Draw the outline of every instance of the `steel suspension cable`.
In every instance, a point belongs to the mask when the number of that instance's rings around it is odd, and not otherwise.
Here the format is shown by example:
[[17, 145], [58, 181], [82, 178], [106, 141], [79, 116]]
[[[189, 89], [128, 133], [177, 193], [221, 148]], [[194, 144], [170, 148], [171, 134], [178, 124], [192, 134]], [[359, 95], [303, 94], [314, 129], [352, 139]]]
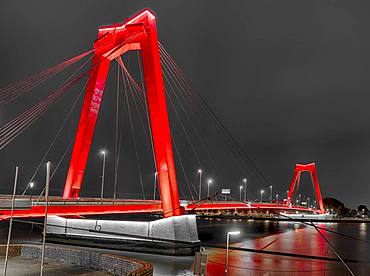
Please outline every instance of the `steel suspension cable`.
[[132, 99], [134, 103], [134, 106], [140, 122], [144, 135], [146, 139], [145, 139], [147, 143], [148, 148], [151, 150], [151, 144], [149, 140], [149, 136], [147, 132], [147, 128], [145, 128], [145, 124], [143, 119], [142, 118], [141, 113], [138, 106], [136, 99], [136, 97], [139, 97], [139, 100], [142, 100], [142, 98], [140, 98], [140, 94], [133, 82], [129, 77], [128, 80], [132, 89], [132, 91], [136, 91], [132, 93]]
[[[149, 117], [146, 100], [146, 97], [144, 93], [143, 84], [143, 78], [142, 81], [142, 87], [140, 87], [130, 74], [127, 69], [124, 65], [122, 61], [120, 59], [119, 63], [125, 73], [127, 78], [134, 89], [137, 93], [139, 95], [137, 95], [140, 100], [140, 101], [144, 107], [147, 117], [148, 124], [151, 141], [151, 147], [153, 154], [153, 158], [155, 161], [155, 155], [152, 137], [152, 134], [150, 128], [150, 124]], [[185, 199], [185, 195], [181, 188], [181, 186], [179, 186], [180, 193], [182, 194]], [[189, 185], [189, 192], [192, 193]], [[141, 118], [140, 119], [143, 126], [143, 122]], [[187, 184], [190, 185], [188, 184], [188, 180], [187, 179]], [[191, 195], [193, 199], [193, 195], [191, 194]], [[156, 168], [156, 165], [154, 161], [155, 166]], [[180, 162], [182, 162], [181, 159]]]
[[118, 64], [117, 65], [117, 74], [116, 93], [116, 109], [115, 128], [115, 159], [114, 178], [114, 187], [113, 198], [116, 199], [117, 184], [118, 178], [118, 164], [119, 160], [118, 153], [118, 145], [119, 119], [119, 100], [120, 92], [119, 94], [120, 88], [120, 68]]
[[129, 88], [132, 94], [131, 86], [129, 85], [129, 81], [125, 71], [123, 71], [124, 76], [123, 80], [125, 87], [125, 95], [127, 106], [129, 118], [130, 125], [134, 147], [136, 159], [136, 163], [138, 168], [139, 179], [143, 197], [145, 200], [145, 195], [143, 183], [141, 173], [141, 168], [140, 164], [139, 159], [137, 148], [136, 141], [133, 124], [132, 119], [130, 106], [128, 94], [128, 89], [126, 88]]
[[[175, 75], [171, 69], [166, 67], [170, 67], [167, 62], [165, 57], [163, 58], [162, 59], [162, 63], [164, 70], [164, 75], [166, 80], [168, 80], [167, 75], [166, 77], [167, 73], [170, 77], [173, 83], [179, 90], [179, 91], [184, 90], [183, 86], [181, 85], [179, 80], [178, 79], [179, 77]], [[213, 165], [213, 167], [217, 167], [214, 163], [213, 159], [207, 147], [205, 145], [204, 148], [210, 159]], [[228, 145], [231, 146], [231, 151], [236, 153], [238, 156], [238, 153], [230, 142], [231, 141], [227, 140], [226, 141]], [[186, 93], [178, 93], [181, 97], [183, 97], [184, 101], [186, 102], [188, 101], [184, 98], [184, 94], [186, 95]], [[202, 139], [198, 133], [198, 137], [203, 145], [204, 143]], [[241, 162], [236, 162], [237, 166], [241, 166], [241, 168], [243, 168], [242, 164], [239, 163]], [[252, 187], [253, 191], [257, 194], [255, 187]], [[177, 96], [176, 96], [179, 102], [180, 102], [180, 106], [182, 106], [181, 101], [179, 100]], [[195, 133], [197, 133], [196, 129], [192, 124], [194, 131], [195, 129]], [[236, 169], [233, 165], [231, 168], [235, 170]], [[191, 105], [191, 103], [188, 103], [187, 106]], [[194, 114], [194, 111], [190, 113]], [[176, 95], [177, 93], [173, 93]], [[189, 117], [189, 121], [191, 121], [190, 119]], [[196, 121], [197, 120], [193, 121], [196, 122]], [[192, 109], [191, 107], [189, 108]]]
[[[24, 94], [21, 90], [22, 93], [19, 94], [19, 93], [10, 96], [9, 99], [7, 99], [6, 103], [8, 103], [12, 101], [20, 96]], [[80, 68], [84, 67], [87, 62], [93, 57], [91, 55], [90, 58], [81, 65], [76, 71], [77, 73], [80, 69]], [[34, 85], [27, 90], [29, 90], [33, 89], [35, 87], [39, 85], [37, 84], [35, 85]], [[71, 74], [73, 75], [69, 78], [71, 78], [74, 74]]]
[[[4, 136], [8, 131], [9, 133], [9, 128], [13, 125], [26, 118], [26, 120], [31, 118], [29, 116], [31, 115], [33, 111], [38, 111], [37, 107], [35, 105], [33, 110], [32, 108], [22, 114], [21, 114], [15, 119], [9, 122], [1, 128], [0, 133], [0, 137]], [[68, 80], [67, 80], [59, 87], [62, 88], [66, 86], [69, 87], [70, 84], [68, 82]], [[42, 105], [41, 105], [38, 107], [42, 107]], [[73, 80], [72, 82], [74, 82]], [[77, 78], [78, 80], [78, 77]]]
[[165, 89], [165, 92], [169, 101], [170, 105], [171, 105], [175, 115], [178, 120], [179, 123], [182, 130], [183, 131], [188, 142], [192, 151], [196, 158], [200, 167], [202, 167], [202, 163], [198, 154], [194, 147], [194, 146], [189, 137], [189, 135], [184, 125], [176, 108], [170, 94], [167, 91], [167, 89]]
[[40, 84], [67, 68], [80, 60], [92, 52], [94, 50], [90, 50], [66, 61], [44, 70], [29, 77], [24, 80], [15, 83], [1, 89], [0, 90], [0, 105], [8, 103], [12, 101], [16, 98], [22, 95]]
[[[24, 190], [22, 194], [22, 196], [23, 196], [29, 187], [30, 183], [33, 181], [35, 176], [42, 165], [45, 159], [49, 153], [60, 133], [64, 127], [66, 123], [78, 102], [90, 78], [90, 76], [89, 76], [76, 98], [71, 107], [60, 127], [49, 146], [38, 166], [35, 171]], [[86, 65], [88, 61], [90, 61], [92, 57], [90, 57], [87, 61], [74, 72], [64, 83], [68, 81], [74, 75], [79, 71]], [[50, 178], [52, 178], [60, 163], [59, 162]], [[95, 70], [95, 68], [92, 69]]]
[[[34, 180], [34, 178], [44, 162], [51, 149], [55, 143], [66, 123], [69, 119], [72, 113], [83, 93], [89, 79], [88, 78], [78, 94], [67, 114], [64, 119], [56, 134], [50, 144], [47, 150], [43, 156], [37, 167], [35, 171], [27, 183], [27, 184], [22, 194], [23, 197], [29, 187], [30, 183]], [[50, 178], [50, 181], [58, 168], [60, 163], [60, 161], [59, 161], [52, 174]], [[71, 141], [66, 149], [68, 150], [71, 144]], [[62, 156], [63, 161], [66, 151], [65, 152]]]
[[[185, 169], [183, 165], [182, 159], [176, 144], [176, 142], [173, 136], [171, 135], [175, 151], [175, 152], [177, 156], [183, 173], [185, 180], [186, 183], [188, 187], [192, 200], [194, 201], [194, 197], [190, 187], [189, 180], [186, 173]], [[197, 192], [193, 185], [192, 186], [196, 193], [196, 197], [198, 197], [198, 193]]]
[[[47, 102], [48, 100], [52, 102], [54, 100], [56, 100], [52, 98], [59, 94], [57, 91], [62, 92], [67, 88], [73, 84], [75, 80], [77, 80], [81, 75], [80, 76], [75, 78], [74, 80], [66, 82], [60, 87], [56, 90], [54, 94], [50, 95], [43, 101], [39, 103], [40, 104], [33, 107], [35, 108], [25, 111], [28, 112], [20, 115], [22, 117], [19, 117], [13, 120], [14, 123], [16, 123], [20, 120], [26, 117], [34, 111], [38, 112], [42, 111], [38, 115], [43, 114], [42, 109]], [[137, 37], [137, 35], [134, 35], [117, 46], [111, 50], [107, 53], [107, 57], [108, 57], [113, 54], [118, 50], [119, 50], [121, 46], [127, 43], [133, 39]], [[32, 121], [31, 119], [27, 120], [32, 122], [31, 123], [37, 119], [38, 119], [37, 115], [36, 114], [36, 118], [32, 116]], [[23, 131], [21, 127], [16, 128], [17, 132], [20, 128], [20, 132], [22, 132]], [[101, 60], [95, 64], [94, 68], [99, 64], [100, 64]], [[6, 128], [8, 127], [4, 126], [2, 126]], [[0, 136], [1, 134], [1, 129], [0, 131]], [[18, 131], [17, 135], [20, 133]], [[5, 131], [5, 129], [2, 130]], [[14, 132], [13, 130], [12, 133]], [[2, 149], [1, 147], [0, 150]]]
[[[145, 98], [144, 92], [132, 77], [131, 75], [125, 67], [122, 61], [121, 60], [120, 64], [123, 69], [126, 75], [126, 79], [131, 83], [133, 88], [142, 96]], [[180, 164], [182, 168], [185, 178], [187, 184], [193, 200], [194, 200], [194, 197], [190, 187], [194, 187], [193, 188], [197, 194], [197, 192], [196, 190], [193, 185], [190, 181], [191, 185], [192, 186], [190, 186], [188, 177], [187, 177], [181, 158], [177, 149], [176, 147], [176, 153], [177, 153], [179, 157]], [[193, 145], [192, 145], [190, 140], [188, 136], [188, 141], [190, 142], [191, 146], [193, 149], [194, 151]], [[185, 134], [185, 135], [189, 136], [188, 135], [185, 129], [184, 128]], [[180, 117], [179, 120], [180, 124], [182, 124]], [[177, 111], [173, 105], [173, 107], [176, 113]], [[172, 139], [174, 142], [174, 139], [172, 135]], [[167, 95], [169, 94], [167, 93], [166, 93]]]
[[[56, 90], [50, 95], [46, 98], [24, 113], [28, 117], [22, 116], [22, 121], [18, 123], [18, 118], [8, 123], [5, 128], [0, 128], [0, 150], [2, 149], [14, 139], [22, 132], [31, 124], [36, 120], [47, 110], [56, 103], [57, 100], [71, 87], [87, 74], [87, 72], [81, 74], [67, 83], [60, 87]], [[13, 128], [7, 128], [11, 125], [13, 125]]]
[[[179, 67], [176, 65], [173, 65], [176, 69], [180, 76], [184, 85], [186, 85], [188, 89], [189, 94], [191, 91], [195, 97], [196, 96], [200, 99], [200, 103], [201, 103], [204, 109], [213, 120], [219, 128], [225, 137], [229, 140], [235, 151], [246, 165], [251, 168], [253, 173], [260, 179], [262, 184], [267, 188], [270, 184], [266, 177], [262, 173], [256, 166], [252, 160], [246, 152], [240, 145], [230, 132], [222, 122], [218, 116], [209, 105], [201, 95], [195, 90], [192, 87]], [[176, 64], [161, 44], [159, 42], [159, 46], [163, 51], [169, 59], [170, 58], [173, 64]]]
[[[214, 170], [216, 170], [216, 166], [214, 161], [209, 150], [198, 131], [195, 125], [199, 127], [195, 122], [197, 121], [195, 119], [193, 123], [192, 121], [189, 114], [178, 96], [179, 95], [181, 96], [189, 109], [190, 110], [191, 110], [191, 106], [190, 105], [186, 100], [181, 92], [181, 87], [179, 87], [174, 79], [174, 76], [171, 76], [171, 72], [168, 70], [166, 62], [163, 62], [162, 65], [163, 71], [163, 75], [166, 82], [167, 82], [171, 89], [175, 98], [179, 104], [181, 109], [185, 115], [186, 118], [189, 122], [192, 128], [193, 133], [195, 134], [207, 155], [210, 162]], [[201, 163], [200, 162], [200, 166], [203, 167]], [[177, 94], [176, 91], [180, 91]], [[172, 83], [174, 85], [171, 85], [171, 81]], [[177, 89], [173, 88], [176, 87]]]
[[[148, 131], [150, 135], [151, 148], [153, 157], [154, 165], [156, 172], [158, 171], [157, 169], [157, 165], [155, 161], [155, 153], [154, 149], [152, 133], [151, 128], [149, 115], [148, 106], [146, 98], [146, 95], [144, 95], [143, 95], [143, 99], [145, 108], [146, 120], [147, 118]], [[143, 75], [143, 71], [141, 65], [140, 57], [139, 55], [139, 51], [137, 50], [136, 52], [138, 60], [140, 77], [141, 79], [141, 86], [143, 93], [144, 94], [146, 94], [145, 91], [146, 91], [145, 88]]]

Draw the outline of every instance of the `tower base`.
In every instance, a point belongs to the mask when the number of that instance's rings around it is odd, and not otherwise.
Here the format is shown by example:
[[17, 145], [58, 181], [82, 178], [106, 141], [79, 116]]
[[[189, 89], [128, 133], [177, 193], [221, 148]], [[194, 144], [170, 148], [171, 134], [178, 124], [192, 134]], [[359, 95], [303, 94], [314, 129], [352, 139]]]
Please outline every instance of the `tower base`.
[[182, 215], [151, 221], [126, 221], [64, 218], [56, 216], [49, 216], [47, 222], [47, 240], [53, 242], [113, 249], [119, 250], [152, 253], [168, 255], [192, 255], [199, 250], [200, 243], [198, 236], [195, 215]]

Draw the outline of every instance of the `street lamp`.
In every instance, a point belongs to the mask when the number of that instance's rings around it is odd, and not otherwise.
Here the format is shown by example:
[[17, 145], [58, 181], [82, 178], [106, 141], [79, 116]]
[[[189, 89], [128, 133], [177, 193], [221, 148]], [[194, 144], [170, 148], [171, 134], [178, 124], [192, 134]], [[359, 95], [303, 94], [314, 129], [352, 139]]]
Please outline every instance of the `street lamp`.
[[201, 191], [202, 177], [202, 170], [200, 169], [198, 170], [199, 176], [199, 202], [201, 199]]
[[240, 189], [240, 201], [242, 201], [242, 193], [243, 187], [241, 184]]
[[248, 201], [247, 200], [247, 185], [246, 187], [247, 183], [247, 179], [245, 178], [243, 179], [244, 185], [244, 202]]
[[105, 169], [105, 165], [106, 151], [104, 150], [101, 151], [102, 157], [102, 168], [101, 185], [101, 201], [102, 201], [104, 193], [104, 185]]
[[32, 189], [34, 186], [34, 182], [30, 182], [29, 186], [30, 188], [30, 197], [32, 200]]
[[277, 192], [276, 195], [276, 203], [278, 200], [279, 194]]
[[208, 179], [207, 184], [208, 184], [207, 187], [207, 197], [209, 197], [209, 185], [213, 182], [212, 179]]
[[155, 172], [154, 177], [154, 185], [153, 196], [153, 200], [155, 200], [156, 192], [156, 186], [157, 182], [158, 172]]
[[270, 187], [270, 202], [272, 202], [272, 196], [273, 198], [272, 193], [272, 185], [268, 186]]
[[263, 200], [262, 196], [263, 197], [264, 190], [261, 190], [260, 192], [261, 198], [261, 202], [260, 200], [261, 204], [263, 202], [262, 198]]
[[234, 231], [230, 232], [227, 232], [227, 236], [226, 251], [225, 269], [225, 275], [227, 275], [228, 271], [228, 251], [229, 243], [230, 235], [239, 235], [240, 233], [240, 231]]

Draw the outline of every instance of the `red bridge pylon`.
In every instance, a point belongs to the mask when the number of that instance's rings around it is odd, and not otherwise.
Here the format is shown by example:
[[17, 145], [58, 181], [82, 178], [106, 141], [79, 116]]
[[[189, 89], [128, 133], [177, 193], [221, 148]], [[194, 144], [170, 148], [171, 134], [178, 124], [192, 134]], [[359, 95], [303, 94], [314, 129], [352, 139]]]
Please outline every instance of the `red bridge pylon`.
[[301, 173], [303, 172], [307, 172], [310, 174], [312, 182], [313, 182], [316, 195], [319, 206], [320, 211], [321, 213], [325, 213], [320, 189], [317, 175], [315, 163], [311, 163], [307, 164], [296, 164], [296, 165], [290, 188], [287, 199], [286, 204], [288, 206], [290, 206], [292, 200], [293, 192], [296, 184], [298, 186], [300, 185]]
[[156, 167], [158, 171], [158, 185], [162, 202], [164, 217], [174, 216], [183, 214], [180, 206], [173, 153], [162, 73], [158, 42], [155, 16], [147, 9], [123, 23], [99, 28], [98, 38], [94, 43], [94, 54], [91, 70], [78, 126], [68, 173], [62, 198], [77, 198], [81, 188], [85, 170], [96, 122], [100, 108], [106, 79], [111, 61], [132, 50], [140, 50], [143, 63], [147, 102], [155, 156]]

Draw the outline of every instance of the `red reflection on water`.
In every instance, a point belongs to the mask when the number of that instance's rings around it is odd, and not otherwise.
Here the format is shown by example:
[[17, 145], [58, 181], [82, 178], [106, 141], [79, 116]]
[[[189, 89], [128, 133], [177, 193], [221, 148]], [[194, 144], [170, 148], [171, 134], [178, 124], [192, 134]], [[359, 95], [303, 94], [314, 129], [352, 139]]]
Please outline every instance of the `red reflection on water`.
[[[325, 275], [340, 275], [345, 274], [342, 264], [337, 262], [313, 259], [266, 254], [255, 253], [235, 250], [229, 250], [229, 262], [228, 275]], [[235, 243], [231, 245], [235, 247], [248, 248], [280, 252], [284, 252], [314, 256], [325, 257], [333, 257], [328, 248], [326, 242], [314, 228], [306, 227], [295, 229], [291, 231], [240, 243]], [[208, 255], [207, 275], [224, 275], [226, 249], [209, 249]], [[323, 224], [319, 226], [325, 227]]]

